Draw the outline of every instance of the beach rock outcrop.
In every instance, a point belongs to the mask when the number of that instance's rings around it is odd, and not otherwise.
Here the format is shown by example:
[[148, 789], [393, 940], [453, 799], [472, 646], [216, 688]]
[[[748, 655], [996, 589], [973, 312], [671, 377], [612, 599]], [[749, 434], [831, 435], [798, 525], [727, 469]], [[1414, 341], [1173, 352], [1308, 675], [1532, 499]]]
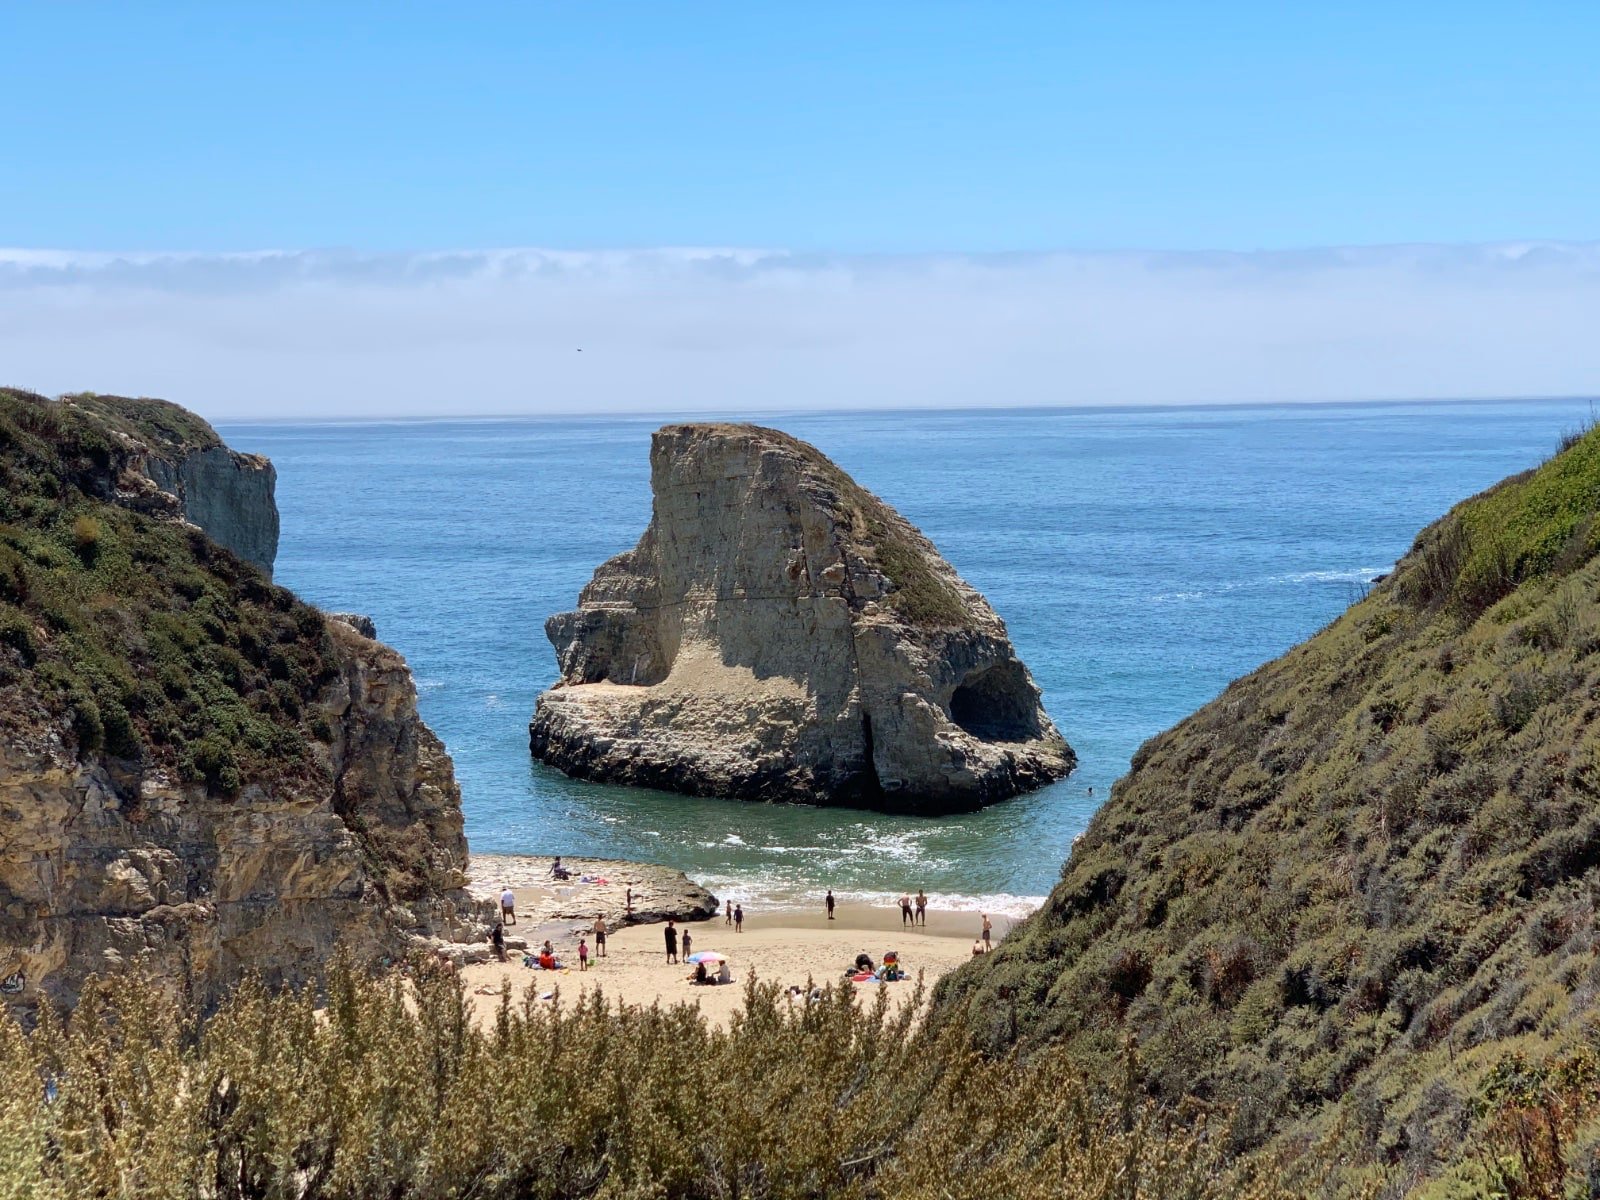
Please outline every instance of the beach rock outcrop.
[[842, 805], [931, 814], [975, 809], [1065, 776], [1076, 758], [1041, 707], [1039, 691], [1009, 641], [1003, 622], [917, 529], [810, 445], [779, 431], [748, 425], [679, 423], [658, 430], [651, 446], [653, 517], [636, 547], [600, 565], [574, 611], [552, 616], [545, 625], [560, 667], [561, 681], [539, 697], [529, 731], [532, 754], [574, 776], [710, 796]]
[[450, 756], [417, 714], [415, 686], [404, 659], [394, 650], [304, 604], [200, 531], [168, 493], [144, 487], [148, 440], [129, 433], [130, 420], [172, 420], [166, 406], [143, 411], [133, 402], [111, 422], [85, 406], [0, 390], [0, 1002], [72, 1004], [86, 976], [126, 967], [153, 974], [205, 1004], [249, 971], [276, 985], [315, 979], [337, 946], [364, 960], [392, 956], [435, 936], [473, 938], [483, 934], [482, 906], [465, 891], [467, 852]]

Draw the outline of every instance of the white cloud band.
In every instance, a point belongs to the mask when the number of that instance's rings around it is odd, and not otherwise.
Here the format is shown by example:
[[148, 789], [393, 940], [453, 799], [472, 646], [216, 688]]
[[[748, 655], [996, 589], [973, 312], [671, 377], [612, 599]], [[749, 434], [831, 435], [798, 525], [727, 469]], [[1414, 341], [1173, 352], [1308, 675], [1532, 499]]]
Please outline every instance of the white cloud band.
[[1305, 401], [1396, 397], [1600, 394], [1600, 245], [1523, 243], [1487, 246], [1405, 246], [1262, 253], [1167, 253], [845, 257], [712, 249], [575, 252], [523, 250], [416, 253], [91, 254], [0, 250], [0, 380], [49, 392], [82, 389], [164, 395], [212, 416], [464, 415], [531, 412], [763, 410], [838, 407]]

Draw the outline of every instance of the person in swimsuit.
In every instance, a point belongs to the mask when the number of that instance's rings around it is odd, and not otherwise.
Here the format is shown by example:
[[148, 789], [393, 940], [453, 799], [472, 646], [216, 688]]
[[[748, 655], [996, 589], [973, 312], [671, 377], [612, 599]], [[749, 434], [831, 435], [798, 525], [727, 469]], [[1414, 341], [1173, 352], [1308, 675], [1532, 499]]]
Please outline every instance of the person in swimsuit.
[[591, 929], [595, 939], [595, 950], [597, 958], [606, 956], [606, 945], [607, 929], [603, 914], [598, 914]]
[[692, 954], [692, 938], [691, 931], [686, 927], [682, 932], [681, 947], [683, 959], [687, 959]]
[[725, 924], [732, 925], [733, 921], [733, 903], [731, 899], [726, 902], [725, 915]]
[[915, 907], [916, 923], [926, 926], [926, 919], [927, 897], [920, 888], [916, 898]]
[[904, 926], [913, 922], [913, 916], [912, 903], [908, 894], [903, 894], [899, 902], [902, 918], [902, 925]]
[[736, 933], [742, 933], [742, 925], [744, 917], [742, 905], [736, 905], [734, 911], [734, 925]]
[[825, 906], [828, 920], [835, 920], [835, 898], [830, 888], [825, 896]]
[[982, 914], [982, 938], [986, 952], [992, 948], [992, 924], [990, 919], [986, 914]]

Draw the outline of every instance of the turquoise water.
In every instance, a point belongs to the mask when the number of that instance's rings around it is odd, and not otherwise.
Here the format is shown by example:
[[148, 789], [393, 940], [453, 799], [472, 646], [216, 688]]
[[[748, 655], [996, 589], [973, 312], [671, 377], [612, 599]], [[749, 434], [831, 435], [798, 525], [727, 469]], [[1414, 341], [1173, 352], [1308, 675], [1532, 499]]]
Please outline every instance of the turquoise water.
[[1217, 694], [1227, 682], [1321, 628], [1408, 547], [1416, 531], [1457, 500], [1550, 454], [1560, 433], [1590, 419], [1590, 401], [1320, 407], [793, 414], [761, 418], [812, 442], [922, 528], [1000, 613], [1082, 765], [1069, 780], [975, 815], [931, 820], [708, 800], [575, 782], [529, 760], [526, 727], [537, 693], [555, 680], [554, 656], [541, 628], [546, 615], [569, 607], [599, 561], [633, 544], [649, 518], [647, 444], [661, 417], [340, 424], [249, 423], [223, 426], [229, 444], [273, 458], [284, 525], [276, 578], [320, 606], [366, 612], [414, 667], [424, 716], [455, 756], [472, 848], [480, 852], [593, 854], [663, 862], [686, 870], [718, 892], [756, 904], [835, 892], [874, 896], [922, 887], [948, 905], [1024, 909], [1050, 888], [1076, 836], [1140, 743]]

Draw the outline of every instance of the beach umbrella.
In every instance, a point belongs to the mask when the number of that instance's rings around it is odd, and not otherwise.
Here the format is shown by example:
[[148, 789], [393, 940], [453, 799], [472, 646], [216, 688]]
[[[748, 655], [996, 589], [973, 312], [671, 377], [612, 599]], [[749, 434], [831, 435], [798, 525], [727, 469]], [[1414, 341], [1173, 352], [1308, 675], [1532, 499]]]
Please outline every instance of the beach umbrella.
[[690, 955], [684, 961], [691, 964], [698, 964], [702, 963], [711, 964], [726, 962], [728, 957], [718, 952], [712, 951], [702, 951]]

